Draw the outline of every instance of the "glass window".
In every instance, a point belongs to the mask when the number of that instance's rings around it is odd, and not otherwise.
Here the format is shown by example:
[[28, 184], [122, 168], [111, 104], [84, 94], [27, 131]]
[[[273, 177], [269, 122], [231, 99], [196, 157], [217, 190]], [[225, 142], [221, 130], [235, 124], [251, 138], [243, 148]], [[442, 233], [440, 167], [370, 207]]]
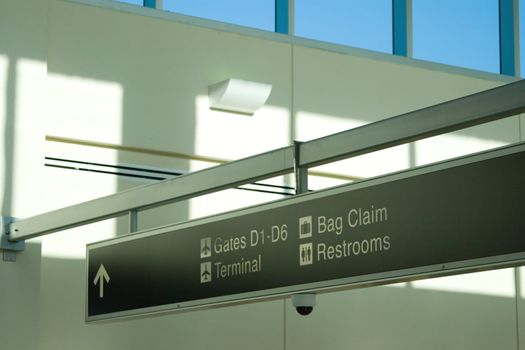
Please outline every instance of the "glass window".
[[143, 0], [117, 0], [115, 1], [131, 4], [141, 6], [143, 6]]
[[388, 53], [392, 53], [392, 0], [327, 0], [323, 1], [301, 0], [295, 0], [295, 35], [303, 37], [374, 50]]
[[163, 9], [170, 11], [192, 16], [215, 20], [240, 25], [247, 26], [270, 31], [274, 31], [275, 13], [275, 0], [201, 0], [163, 0]]
[[413, 54], [415, 58], [492, 72], [499, 74], [499, 0], [413, 0]]
[[520, 54], [521, 68], [520, 66], [521, 77], [525, 79], [525, 0], [521, 0], [519, 1], [520, 11], [520, 50], [521, 50]]

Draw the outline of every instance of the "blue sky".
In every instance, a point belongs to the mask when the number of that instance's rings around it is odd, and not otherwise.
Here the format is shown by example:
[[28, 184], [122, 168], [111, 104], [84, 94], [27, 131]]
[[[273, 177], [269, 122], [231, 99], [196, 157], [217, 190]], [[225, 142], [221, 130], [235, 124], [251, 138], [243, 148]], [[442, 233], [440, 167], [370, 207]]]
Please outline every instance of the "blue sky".
[[[421, 59], [497, 73], [499, 73], [498, 0], [413, 0], [413, 23], [414, 57]], [[359, 47], [388, 53], [392, 52], [392, 0], [295, 0], [295, 34], [303, 37]], [[163, 0], [164, 10], [273, 31], [274, 27], [274, 0]], [[522, 76], [525, 76], [525, 0], [520, 0], [520, 15], [521, 21], [520, 32]], [[141, 4], [143, 0], [120, 0], [129, 3]]]
[[442, 0], [438, 1], [420, 0], [413, 0], [413, 25], [414, 57], [422, 59], [498, 73], [499, 69], [499, 19], [498, 0]]
[[274, 29], [274, 18], [275, 0], [163, 0], [164, 9], [175, 12], [211, 19], [273, 31]]
[[370, 0], [366, 1], [358, 0], [331, 1], [329, 6], [327, 1], [295, 1], [295, 34], [299, 36], [369, 49], [388, 53], [392, 53], [392, 0]]

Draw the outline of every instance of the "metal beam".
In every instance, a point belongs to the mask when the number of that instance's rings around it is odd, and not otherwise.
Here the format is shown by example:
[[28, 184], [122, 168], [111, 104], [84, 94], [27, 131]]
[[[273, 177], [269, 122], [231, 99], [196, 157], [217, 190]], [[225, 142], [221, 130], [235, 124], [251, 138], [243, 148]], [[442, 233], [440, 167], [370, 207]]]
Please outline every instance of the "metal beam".
[[169, 203], [186, 199], [253, 182], [262, 179], [292, 172], [294, 168], [294, 146], [280, 149], [206, 169], [156, 183], [138, 187], [111, 195], [53, 211], [15, 222], [10, 225], [10, 241], [17, 241], [24, 240], [94, 222], [126, 214], [131, 211], [156, 207]]
[[[514, 83], [419, 110], [311, 141], [301, 143], [296, 155], [296, 147], [291, 146], [203, 170], [153, 184], [143, 186], [18, 221], [9, 225], [10, 241], [15, 242], [126, 214], [133, 210], [141, 210], [210, 193], [267, 178], [292, 172], [296, 169], [302, 169], [304, 175], [307, 168], [421, 139], [525, 112], [525, 80]], [[299, 160], [298, 164], [294, 163], [295, 158]]]
[[525, 112], [525, 81], [522, 80], [489, 90], [446, 102], [433, 106], [369, 124], [339, 133], [303, 143], [300, 150], [300, 165], [310, 167], [320, 165], [421, 139], [445, 133], [515, 115]]

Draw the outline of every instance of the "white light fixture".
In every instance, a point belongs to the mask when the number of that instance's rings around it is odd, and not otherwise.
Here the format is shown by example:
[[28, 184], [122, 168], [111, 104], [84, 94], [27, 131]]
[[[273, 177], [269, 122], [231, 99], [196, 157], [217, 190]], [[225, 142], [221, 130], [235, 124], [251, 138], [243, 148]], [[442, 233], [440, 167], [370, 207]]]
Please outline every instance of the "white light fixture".
[[252, 115], [258, 109], [265, 104], [271, 92], [272, 85], [256, 82], [237, 79], [228, 79], [212, 85], [208, 87], [209, 105], [211, 109], [223, 110]]

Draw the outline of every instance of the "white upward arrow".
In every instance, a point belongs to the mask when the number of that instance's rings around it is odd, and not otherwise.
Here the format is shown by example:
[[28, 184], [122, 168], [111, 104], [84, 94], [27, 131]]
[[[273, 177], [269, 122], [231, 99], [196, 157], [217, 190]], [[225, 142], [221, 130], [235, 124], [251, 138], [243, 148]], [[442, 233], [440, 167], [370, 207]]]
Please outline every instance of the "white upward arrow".
[[103, 264], [100, 265], [100, 266], [93, 282], [95, 286], [96, 284], [100, 282], [99, 291], [99, 298], [103, 298], [104, 296], [104, 279], [106, 283], [109, 283], [110, 278]]

